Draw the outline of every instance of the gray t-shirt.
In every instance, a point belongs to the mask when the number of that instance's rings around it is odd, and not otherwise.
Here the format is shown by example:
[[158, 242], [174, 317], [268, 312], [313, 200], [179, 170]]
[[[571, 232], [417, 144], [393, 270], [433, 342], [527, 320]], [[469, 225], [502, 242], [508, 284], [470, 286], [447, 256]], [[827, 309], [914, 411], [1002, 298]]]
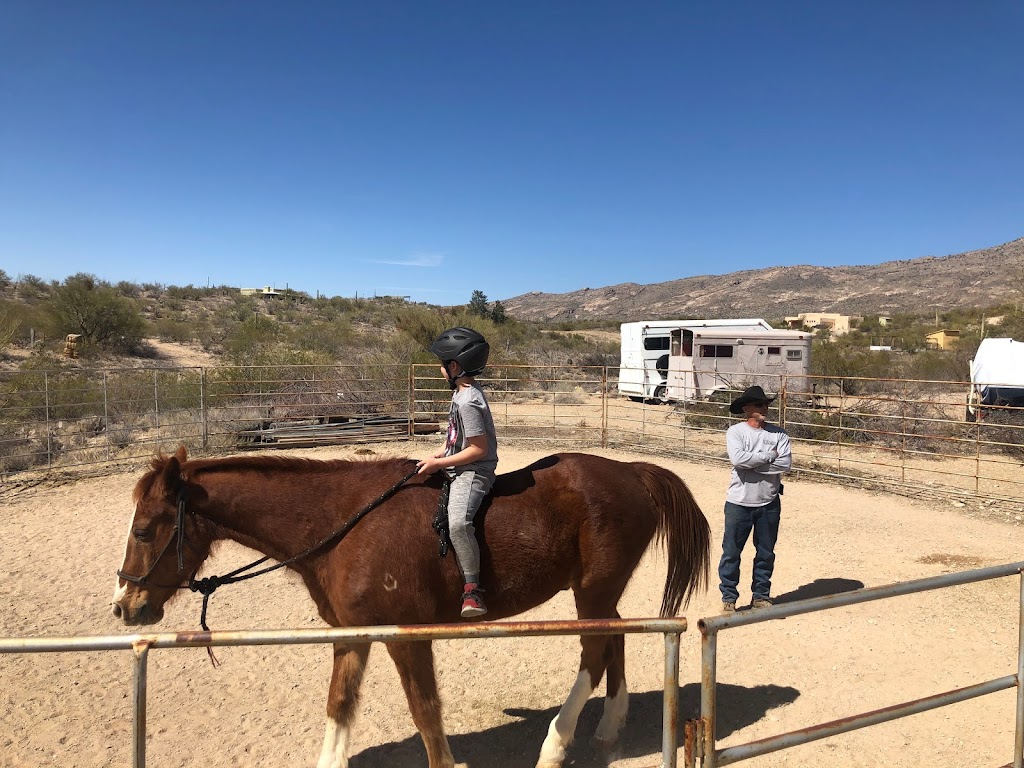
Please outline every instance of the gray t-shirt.
[[792, 467], [790, 440], [786, 432], [776, 425], [765, 424], [760, 428], [751, 427], [745, 422], [739, 422], [728, 429], [726, 439], [728, 453], [733, 469], [727, 494], [727, 501], [743, 506], [752, 507], [762, 506], [774, 500], [778, 494], [781, 475]]
[[453, 394], [449, 418], [445, 455], [450, 456], [464, 449], [468, 444], [468, 438], [485, 434], [487, 441], [487, 453], [480, 461], [454, 468], [456, 472], [471, 470], [494, 473], [498, 462], [496, 433], [491, 412], [486, 397], [478, 384], [474, 383], [467, 387], [459, 387]]

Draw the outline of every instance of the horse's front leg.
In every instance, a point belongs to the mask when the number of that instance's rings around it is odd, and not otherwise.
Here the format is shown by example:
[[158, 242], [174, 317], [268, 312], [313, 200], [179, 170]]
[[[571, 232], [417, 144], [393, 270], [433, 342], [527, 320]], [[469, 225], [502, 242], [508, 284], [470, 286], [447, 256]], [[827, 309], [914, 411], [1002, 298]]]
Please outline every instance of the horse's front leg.
[[398, 670], [407, 698], [414, 722], [421, 735], [427, 752], [429, 768], [454, 768], [454, 761], [443, 726], [441, 704], [437, 688], [431, 641], [386, 644], [387, 648]]
[[327, 704], [327, 720], [325, 737], [317, 768], [347, 768], [350, 726], [354, 717], [359, 696], [359, 692], [370, 647], [369, 644], [346, 645], [338, 644], [334, 646], [334, 663]]

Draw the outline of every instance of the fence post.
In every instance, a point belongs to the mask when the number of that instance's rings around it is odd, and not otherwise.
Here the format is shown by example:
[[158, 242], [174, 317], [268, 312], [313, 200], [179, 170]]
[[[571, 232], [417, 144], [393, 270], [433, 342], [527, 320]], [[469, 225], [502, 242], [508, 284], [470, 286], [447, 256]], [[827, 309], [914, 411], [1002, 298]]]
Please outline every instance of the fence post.
[[608, 410], [609, 406], [608, 389], [608, 366], [602, 367], [602, 383], [601, 387], [602, 393], [602, 412], [601, 435], [601, 448], [607, 448], [608, 440]]
[[52, 466], [52, 439], [50, 423], [50, 412], [49, 389], [48, 383], [49, 381], [48, 373], [44, 373], [44, 395], [45, 413], [47, 457], [47, 467]]
[[717, 758], [715, 746], [716, 735], [717, 701], [717, 630], [710, 631], [702, 629], [702, 662], [700, 732], [697, 737], [701, 744], [699, 751], [702, 758], [702, 768], [717, 768]]
[[108, 460], [111, 455], [111, 442], [108, 409], [107, 376], [107, 371], [104, 370], [102, 378], [103, 400], [103, 418], [104, 430], [106, 437], [106, 453]]
[[668, 632], [664, 634], [665, 660], [663, 722], [663, 751], [662, 768], [676, 768], [678, 747], [678, 697], [680, 634]]
[[160, 417], [158, 391], [158, 373], [156, 369], [153, 369], [153, 376], [154, 402], [156, 428], [160, 429]]
[[785, 431], [786, 426], [787, 387], [787, 378], [784, 374], [781, 378], [779, 414], [779, 427]]
[[208, 437], [209, 433], [208, 422], [208, 411], [206, 387], [206, 370], [204, 366], [200, 370], [200, 403], [202, 430], [202, 445], [203, 449], [208, 448]]
[[144, 768], [146, 760], [146, 708], [147, 686], [147, 663], [150, 644], [146, 641], [140, 641], [133, 645], [134, 658], [133, 695], [133, 715], [132, 740], [133, 768]]
[[410, 363], [408, 367], [408, 435], [411, 440], [415, 435], [415, 405], [414, 388], [415, 384], [414, 371], [414, 364]]
[[1018, 646], [1018, 658], [1016, 702], [1015, 750], [1012, 764], [1014, 768], [1022, 768], [1024, 764], [1024, 571], [1022, 571], [1020, 577], [1019, 629]]

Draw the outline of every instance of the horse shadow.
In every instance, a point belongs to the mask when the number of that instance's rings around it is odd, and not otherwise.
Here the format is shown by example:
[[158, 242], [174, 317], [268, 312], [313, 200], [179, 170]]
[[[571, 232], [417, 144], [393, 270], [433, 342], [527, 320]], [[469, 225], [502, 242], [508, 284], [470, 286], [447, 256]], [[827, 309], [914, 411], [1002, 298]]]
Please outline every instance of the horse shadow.
[[[577, 768], [603, 768], [613, 760], [660, 755], [662, 746], [663, 693], [659, 690], [631, 694], [628, 719], [618, 742], [611, 753], [596, 748], [589, 742], [603, 714], [603, 698], [591, 698], [584, 707], [578, 721], [575, 741], [569, 747], [565, 765]], [[550, 723], [558, 711], [557, 706], [543, 710], [511, 708], [504, 711], [518, 720], [472, 733], [450, 735], [449, 740], [456, 762], [466, 764], [471, 768], [487, 768], [498, 765], [502, 768], [534, 768]], [[796, 688], [772, 685], [742, 686], [718, 682], [716, 739], [721, 739], [762, 719], [770, 710], [793, 703], [801, 693]], [[425, 765], [428, 760], [419, 735], [398, 742], [371, 747], [352, 757], [351, 768], [391, 768], [407, 765]], [[690, 683], [679, 688], [679, 721], [699, 717], [700, 683]], [[680, 725], [678, 739], [682, 747], [682, 729]]]

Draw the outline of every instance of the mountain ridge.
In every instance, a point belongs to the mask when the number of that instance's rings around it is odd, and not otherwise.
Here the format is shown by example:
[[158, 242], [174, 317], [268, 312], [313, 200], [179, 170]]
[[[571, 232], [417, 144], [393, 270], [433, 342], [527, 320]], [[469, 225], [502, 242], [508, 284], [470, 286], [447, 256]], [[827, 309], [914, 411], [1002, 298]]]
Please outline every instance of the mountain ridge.
[[531, 292], [500, 301], [509, 315], [524, 321], [639, 320], [653, 316], [676, 317], [782, 316], [808, 312], [839, 312], [845, 314], [888, 314], [960, 307], [990, 306], [1013, 300], [1024, 288], [1024, 237], [995, 246], [956, 254], [887, 261], [880, 264], [823, 267], [811, 265], [775, 266], [716, 275], [706, 274], [647, 284], [628, 282], [600, 288], [586, 288], [564, 293]]

